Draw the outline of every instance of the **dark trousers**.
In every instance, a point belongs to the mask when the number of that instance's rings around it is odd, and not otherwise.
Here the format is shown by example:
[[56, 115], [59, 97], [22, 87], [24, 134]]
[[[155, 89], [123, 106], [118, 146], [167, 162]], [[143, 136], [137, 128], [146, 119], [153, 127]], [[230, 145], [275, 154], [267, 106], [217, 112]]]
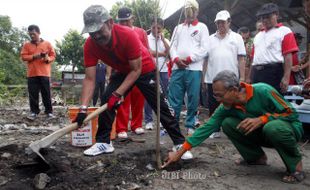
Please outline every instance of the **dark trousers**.
[[256, 83], [261, 82], [266, 83], [274, 87], [277, 91], [281, 93], [281, 91], [280, 84], [283, 77], [284, 72], [283, 69], [283, 64], [281, 63], [272, 63], [274, 64], [260, 65], [256, 65], [252, 66], [251, 76], [252, 78], [252, 83]]
[[36, 77], [28, 77], [28, 87], [29, 97], [30, 109], [32, 113], [36, 113], [37, 115], [40, 111], [39, 106], [39, 92], [41, 92], [42, 100], [45, 108], [45, 112], [46, 114], [51, 113], [53, 112], [52, 107], [51, 101], [50, 84], [50, 77], [38, 76]]
[[[166, 98], [162, 92], [160, 98], [160, 121], [165, 129], [166, 129], [170, 137], [175, 145], [182, 144], [185, 140], [185, 139], [180, 130], [179, 125], [174, 116], [174, 110], [170, 107], [168, 102]], [[139, 77], [134, 84], [139, 88], [148, 103], [156, 113], [157, 109], [156, 88], [155, 72], [149, 72], [151, 73], [144, 74]], [[96, 136], [96, 141], [99, 142], [110, 143], [110, 134], [115, 116], [115, 110], [107, 110], [99, 115], [98, 124], [98, 130]], [[103, 100], [102, 104], [106, 103], [113, 92], [121, 85], [124, 80], [126, 76], [125, 74], [116, 73], [111, 76], [110, 84], [109, 83], [103, 96]]]
[[[214, 112], [219, 105], [220, 103], [216, 101], [216, 100], [213, 95], [213, 91], [212, 84], [208, 83], [207, 84], [208, 100], [209, 116], [210, 118]], [[221, 131], [220, 130], [220, 127], [218, 130], [219, 131], [214, 131], [217, 132]]]
[[105, 81], [101, 81], [103, 82], [96, 82], [96, 83], [93, 96], [93, 106], [96, 106], [98, 98], [99, 96], [100, 100], [101, 104], [103, 101], [103, 95], [105, 88]]

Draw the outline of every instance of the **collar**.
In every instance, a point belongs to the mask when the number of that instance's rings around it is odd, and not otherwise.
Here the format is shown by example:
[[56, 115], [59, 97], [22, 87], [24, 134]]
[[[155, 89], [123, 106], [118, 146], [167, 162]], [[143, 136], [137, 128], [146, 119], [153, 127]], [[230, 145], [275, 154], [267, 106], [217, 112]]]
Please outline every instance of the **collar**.
[[[219, 33], [217, 32], [219, 31], [216, 31], [215, 36], [218, 38], [222, 39]], [[229, 29], [224, 38], [229, 35], [230, 35], [230, 34], [232, 30], [230, 29]]]
[[[248, 102], [253, 96], [253, 86], [249, 84], [242, 82], [241, 81], [240, 86], [245, 88], [246, 92], [246, 101]], [[238, 104], [234, 105], [234, 108], [242, 110], [244, 112], [246, 112], [246, 109], [244, 105], [243, 105]]]
[[276, 25], [270, 29], [268, 30], [265, 28], [264, 28], [260, 31], [265, 31], [266, 32], [272, 29], [273, 28], [278, 28], [284, 25], [282, 24], [284, 23], [277, 23], [277, 25]]
[[37, 42], [29, 41], [33, 44], [38, 44], [43, 42], [44, 41], [41, 37], [40, 40]]
[[247, 83], [242, 82], [241, 81], [240, 86], [245, 88], [246, 92], [246, 101], [250, 100], [253, 96], [253, 86], [251, 84], [247, 84]]
[[192, 26], [196, 26], [198, 23], [199, 22], [198, 19], [193, 20], [191, 23], [189, 23], [185, 20], [183, 24], [184, 25], [191, 24]]

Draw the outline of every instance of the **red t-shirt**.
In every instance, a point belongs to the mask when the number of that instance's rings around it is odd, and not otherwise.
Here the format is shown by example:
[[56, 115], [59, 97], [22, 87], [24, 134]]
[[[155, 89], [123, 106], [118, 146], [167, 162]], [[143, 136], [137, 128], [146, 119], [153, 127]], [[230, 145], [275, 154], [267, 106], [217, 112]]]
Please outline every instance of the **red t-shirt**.
[[106, 64], [110, 66], [114, 69], [122, 73], [126, 74], [130, 72], [129, 61], [142, 57], [142, 74], [144, 74], [155, 70], [155, 65], [153, 61], [152, 57], [148, 50], [144, 47], [136, 34], [130, 28], [116, 24], [114, 24], [112, 30], [112, 45], [103, 47], [100, 46], [93, 41], [91, 37], [88, 37], [84, 45], [84, 63], [85, 67], [97, 66], [96, 65], [99, 59], [103, 61]]
[[149, 49], [149, 47], [147, 35], [145, 31], [146, 30], [141, 29], [143, 28], [134, 27], [133, 30], [135, 31], [143, 45], [148, 49]]

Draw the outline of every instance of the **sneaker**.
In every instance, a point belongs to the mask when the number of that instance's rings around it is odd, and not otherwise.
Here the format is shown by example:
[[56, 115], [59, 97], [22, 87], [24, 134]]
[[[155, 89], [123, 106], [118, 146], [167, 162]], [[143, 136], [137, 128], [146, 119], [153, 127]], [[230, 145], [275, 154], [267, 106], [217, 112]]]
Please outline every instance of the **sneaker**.
[[182, 111], [180, 112], [180, 116], [183, 116], [181, 117], [186, 118], [187, 114], [187, 110]]
[[125, 139], [129, 138], [128, 137], [127, 132], [121, 132], [117, 134], [118, 138]]
[[212, 139], [215, 138], [220, 138], [221, 137], [221, 133], [219, 132], [215, 132], [213, 133], [208, 137]]
[[306, 99], [308, 100], [304, 100], [300, 105], [295, 105], [295, 107], [294, 105], [295, 109], [300, 110], [305, 110], [310, 111], [310, 100]]
[[200, 126], [200, 122], [198, 116], [195, 116], [195, 124], [194, 122], [195, 128], [198, 128]]
[[[181, 159], [184, 160], [188, 160], [193, 159], [193, 156], [191, 152], [190, 151], [186, 151], [182, 156]], [[182, 144], [178, 144], [180, 145], [175, 145], [172, 150], [175, 152], [179, 150], [180, 148], [181, 150]]]
[[140, 127], [136, 129], [135, 130], [134, 132], [139, 135], [142, 134], [144, 134], [144, 129], [141, 127]]
[[47, 115], [47, 119], [55, 119], [57, 117], [52, 113], [48, 113]]
[[110, 153], [114, 152], [114, 148], [112, 144], [112, 142], [109, 143], [111, 144], [105, 143], [96, 143], [88, 149], [84, 151], [84, 155], [89, 156], [94, 156], [105, 153]]
[[32, 120], [32, 121], [36, 119], [37, 118], [37, 114], [33, 113], [32, 113], [26, 117], [28, 118], [26, 119]]
[[190, 136], [195, 132], [195, 129], [193, 128], [188, 128], [187, 131], [187, 135]]
[[153, 122], [149, 122], [145, 125], [145, 129], [148, 130], [153, 130], [154, 126], [153, 128]]

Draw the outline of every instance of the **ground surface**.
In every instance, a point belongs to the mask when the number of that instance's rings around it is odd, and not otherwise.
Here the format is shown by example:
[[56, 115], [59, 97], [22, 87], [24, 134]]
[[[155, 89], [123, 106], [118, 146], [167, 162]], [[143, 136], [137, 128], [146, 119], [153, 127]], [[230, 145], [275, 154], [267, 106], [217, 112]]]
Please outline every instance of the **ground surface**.
[[[308, 144], [302, 147], [303, 158], [305, 171], [309, 177], [301, 183], [293, 185], [283, 183], [279, 180], [284, 174], [285, 168], [278, 154], [272, 149], [265, 149], [268, 157], [268, 166], [254, 167], [234, 165], [234, 161], [240, 155], [225, 136], [219, 139], [208, 139], [203, 144], [192, 151], [196, 159], [189, 162], [181, 162], [170, 167], [165, 170], [151, 170], [156, 167], [155, 156], [155, 131], [149, 131], [144, 135], [138, 137], [130, 133], [134, 138], [146, 138], [146, 143], [124, 142], [113, 142], [116, 150], [113, 154], [90, 157], [85, 157], [82, 153], [84, 149], [71, 146], [69, 135], [63, 137], [57, 141], [55, 145], [43, 151], [45, 158], [51, 163], [49, 168], [37, 162], [35, 158], [25, 154], [25, 149], [31, 141], [38, 140], [69, 123], [66, 107], [55, 107], [55, 113], [58, 118], [48, 122], [42, 114], [37, 121], [31, 122], [26, 119], [28, 107], [18, 107], [0, 108], [0, 189], [34, 189], [33, 180], [37, 173], [46, 173], [51, 179], [44, 189], [162, 189], [219, 189], [228, 190], [243, 189], [260, 190], [277, 189], [281, 190], [290, 189], [310, 189], [310, 145]], [[163, 143], [161, 151], [163, 160], [172, 145], [168, 135], [161, 139]], [[203, 113], [201, 119], [205, 118]]]

